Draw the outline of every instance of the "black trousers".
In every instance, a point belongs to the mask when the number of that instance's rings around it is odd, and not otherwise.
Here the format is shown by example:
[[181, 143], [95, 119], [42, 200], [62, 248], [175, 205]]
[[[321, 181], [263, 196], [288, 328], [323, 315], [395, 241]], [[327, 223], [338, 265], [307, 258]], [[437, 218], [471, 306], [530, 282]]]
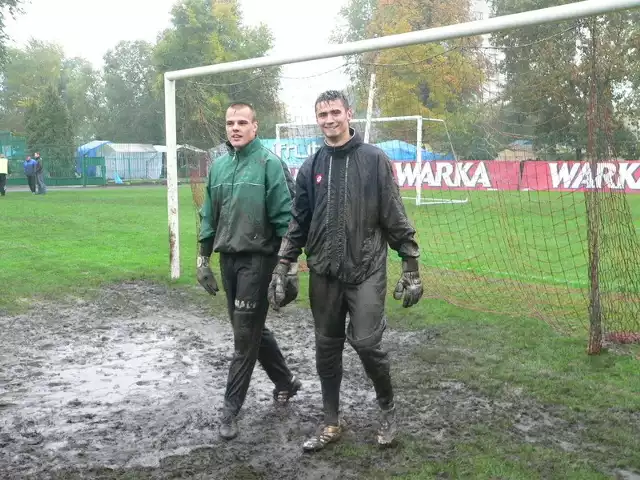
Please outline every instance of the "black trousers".
[[220, 254], [220, 267], [223, 287], [226, 293], [229, 315], [234, 333], [234, 353], [229, 370], [225, 396], [224, 408], [226, 413], [238, 414], [245, 400], [254, 368], [257, 360], [265, 371], [278, 390], [288, 389], [292, 376], [273, 334], [265, 325], [269, 306], [267, 298], [267, 292], [273, 270], [277, 263], [277, 257], [251, 254]]
[[34, 175], [27, 175], [27, 177], [28, 185], [32, 193], [35, 193], [36, 191], [36, 176]]
[[[393, 407], [394, 399], [388, 354], [381, 346], [382, 337], [386, 326], [386, 318], [384, 314], [386, 291], [386, 269], [381, 269], [359, 285], [345, 284], [334, 278], [310, 273], [310, 303], [315, 325], [316, 353], [316, 367], [321, 383], [325, 421], [328, 425], [337, 425], [339, 410], [339, 394], [343, 371], [342, 366], [342, 358], [345, 340], [351, 344], [359, 356], [366, 372], [373, 384], [379, 406], [386, 410]], [[346, 316], [348, 312], [350, 320], [346, 328]]]
[[0, 174], [0, 195], [5, 195], [6, 190], [6, 186], [7, 174]]

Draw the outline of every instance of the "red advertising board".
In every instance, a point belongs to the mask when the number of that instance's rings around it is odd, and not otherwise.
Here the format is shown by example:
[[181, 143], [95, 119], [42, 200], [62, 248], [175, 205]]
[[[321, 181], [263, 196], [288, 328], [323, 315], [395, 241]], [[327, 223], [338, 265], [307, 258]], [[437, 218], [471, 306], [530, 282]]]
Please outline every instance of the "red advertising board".
[[[421, 169], [415, 162], [392, 162], [396, 179], [401, 189], [415, 189], [417, 183], [422, 180], [422, 189], [453, 190], [524, 190], [557, 191], [584, 191], [596, 188], [606, 191], [616, 191], [630, 193], [640, 193], [640, 160], [633, 161], [615, 161], [598, 163], [594, 173], [589, 162], [505, 161], [436, 161], [424, 163]], [[299, 168], [291, 168], [291, 172], [295, 176]]]

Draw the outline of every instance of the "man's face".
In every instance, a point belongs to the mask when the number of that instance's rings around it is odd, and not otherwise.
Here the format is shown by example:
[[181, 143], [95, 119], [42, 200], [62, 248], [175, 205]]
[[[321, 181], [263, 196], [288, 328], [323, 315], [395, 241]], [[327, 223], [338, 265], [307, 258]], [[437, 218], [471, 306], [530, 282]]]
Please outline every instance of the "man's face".
[[237, 149], [241, 148], [245, 146], [255, 139], [257, 131], [258, 125], [251, 109], [245, 106], [229, 107], [226, 113], [226, 129], [227, 137], [232, 146]]
[[349, 135], [349, 123], [352, 118], [352, 109], [346, 109], [341, 100], [330, 100], [332, 101], [318, 103], [316, 106], [316, 119], [325, 136], [329, 141], [343, 139]]

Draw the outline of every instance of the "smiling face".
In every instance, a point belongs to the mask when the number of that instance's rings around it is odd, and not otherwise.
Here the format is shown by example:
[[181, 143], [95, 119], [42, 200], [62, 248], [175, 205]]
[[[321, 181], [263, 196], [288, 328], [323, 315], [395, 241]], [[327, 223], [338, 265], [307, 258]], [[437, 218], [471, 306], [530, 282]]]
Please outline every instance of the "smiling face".
[[258, 125], [254, 112], [249, 106], [243, 105], [232, 105], [227, 109], [226, 116], [226, 131], [228, 140], [235, 149], [240, 149], [248, 144], [256, 138]]
[[352, 118], [352, 110], [346, 106], [341, 99], [333, 99], [319, 102], [315, 106], [317, 123], [322, 130], [326, 140], [329, 145], [336, 146], [342, 145], [348, 141], [350, 137], [349, 124]]

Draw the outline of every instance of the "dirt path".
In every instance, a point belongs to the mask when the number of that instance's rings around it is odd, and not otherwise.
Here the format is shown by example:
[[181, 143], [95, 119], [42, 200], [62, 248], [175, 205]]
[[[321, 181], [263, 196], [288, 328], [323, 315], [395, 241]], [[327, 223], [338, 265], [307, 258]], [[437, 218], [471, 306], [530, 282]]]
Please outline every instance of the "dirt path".
[[[221, 403], [233, 338], [224, 318], [215, 319], [191, 304], [187, 294], [161, 287], [142, 284], [126, 284], [106, 290], [99, 300], [66, 306], [42, 305], [28, 315], [0, 318], [3, 351], [0, 357], [0, 464], [5, 478], [120, 478], [172, 478], [179, 473], [181, 478], [318, 479], [357, 478], [370, 467], [402, 466], [402, 451], [385, 451], [365, 464], [326, 452], [312, 456], [301, 454], [301, 439], [314, 431], [320, 418], [320, 391], [316, 377], [311, 319], [307, 311], [293, 308], [270, 320], [292, 369], [302, 379], [304, 388], [286, 409], [274, 406], [271, 397], [272, 386], [263, 372], [257, 367], [240, 422], [241, 434], [233, 443], [223, 443], [217, 438], [218, 410]], [[568, 450], [578, 441], [576, 430], [517, 393], [497, 401], [478, 396], [461, 384], [440, 379], [436, 367], [417, 360], [414, 351], [438, 340], [435, 331], [407, 332], [389, 331], [385, 338], [393, 357], [403, 438], [420, 438], [427, 455], [443, 459], [474, 422], [515, 421], [514, 435]], [[374, 394], [353, 351], [347, 347], [342, 395], [343, 412], [350, 427], [344, 442], [354, 448], [372, 448], [377, 416]], [[423, 382], [406, 381], [421, 377]]]

